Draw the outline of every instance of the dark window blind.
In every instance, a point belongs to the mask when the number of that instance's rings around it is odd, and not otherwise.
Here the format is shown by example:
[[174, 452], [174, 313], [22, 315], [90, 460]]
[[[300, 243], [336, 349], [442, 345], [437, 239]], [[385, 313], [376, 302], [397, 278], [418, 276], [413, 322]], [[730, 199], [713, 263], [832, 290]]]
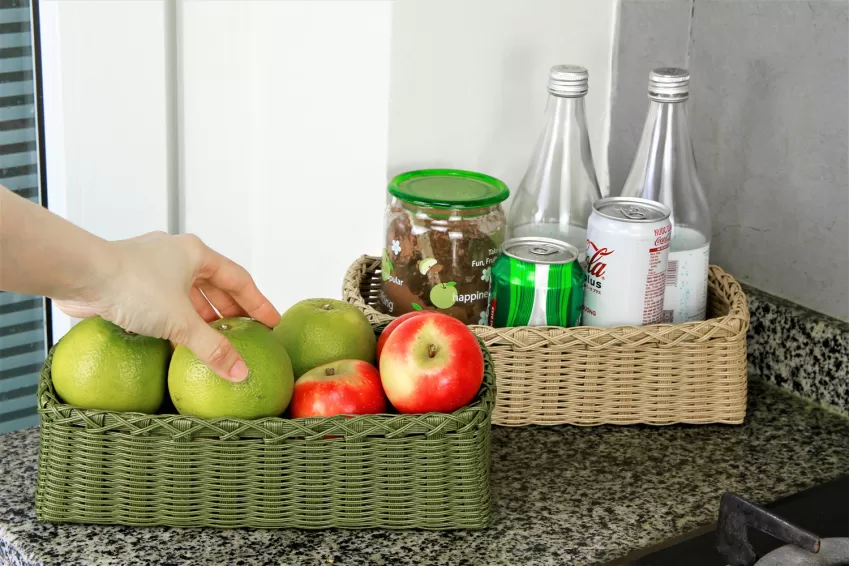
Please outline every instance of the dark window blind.
[[[29, 0], [0, 0], [0, 184], [26, 198], [40, 204], [39, 157], [37, 128], [35, 72], [32, 25], [32, 6]], [[44, 299], [0, 291], [0, 433], [6, 432], [37, 424], [36, 391], [39, 372], [46, 352]]]

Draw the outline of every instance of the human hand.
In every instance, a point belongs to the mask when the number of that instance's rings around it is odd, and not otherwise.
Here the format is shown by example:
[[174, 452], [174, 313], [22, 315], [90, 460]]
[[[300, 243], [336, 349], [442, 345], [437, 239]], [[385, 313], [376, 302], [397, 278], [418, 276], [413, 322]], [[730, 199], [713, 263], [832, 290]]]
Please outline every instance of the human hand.
[[224, 317], [249, 316], [272, 328], [280, 321], [280, 314], [259, 290], [245, 269], [208, 247], [194, 235], [169, 235], [162, 232], [153, 232], [134, 238], [108, 243], [104, 269], [91, 274], [91, 280], [84, 285], [86, 300], [56, 301], [57, 306], [68, 315], [77, 318], [100, 316], [131, 332], [170, 340], [174, 343], [187, 346], [211, 369], [227, 381], [240, 382], [247, 378], [248, 368], [228, 340], [206, 323], [220, 318], [213, 307]]

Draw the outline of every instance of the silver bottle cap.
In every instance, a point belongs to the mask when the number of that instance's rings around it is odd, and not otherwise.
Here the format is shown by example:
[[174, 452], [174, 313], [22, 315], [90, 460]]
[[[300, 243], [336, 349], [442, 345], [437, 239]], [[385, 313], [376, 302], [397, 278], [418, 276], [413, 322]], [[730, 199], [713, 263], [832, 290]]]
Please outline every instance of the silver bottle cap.
[[648, 92], [650, 99], [662, 102], [674, 102], [683, 101], [687, 99], [689, 95], [689, 83], [690, 75], [686, 69], [667, 67], [654, 69], [650, 74]]
[[586, 68], [576, 65], [568, 65], [564, 64], [551, 67], [549, 76], [548, 89], [551, 94], [562, 97], [581, 97], [587, 94], [588, 88], [588, 72]]

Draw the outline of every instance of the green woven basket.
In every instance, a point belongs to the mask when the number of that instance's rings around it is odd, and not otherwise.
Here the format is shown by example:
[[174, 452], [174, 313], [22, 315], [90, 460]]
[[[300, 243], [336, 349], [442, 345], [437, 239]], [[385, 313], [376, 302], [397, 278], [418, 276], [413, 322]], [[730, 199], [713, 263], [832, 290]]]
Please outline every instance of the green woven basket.
[[492, 360], [482, 343], [485, 359], [484, 384], [472, 404], [455, 412], [412, 415], [389, 414], [299, 419], [268, 418], [251, 421], [231, 418], [205, 419], [175, 415], [153, 415], [83, 409], [60, 403], [53, 387], [50, 370], [53, 351], [48, 355], [41, 373], [38, 394], [41, 423], [36, 508], [37, 518], [47, 521], [143, 526], [296, 528], [315, 529], [329, 528], [446, 529], [487, 527], [490, 519], [489, 463], [490, 459], [490, 427], [495, 395]]

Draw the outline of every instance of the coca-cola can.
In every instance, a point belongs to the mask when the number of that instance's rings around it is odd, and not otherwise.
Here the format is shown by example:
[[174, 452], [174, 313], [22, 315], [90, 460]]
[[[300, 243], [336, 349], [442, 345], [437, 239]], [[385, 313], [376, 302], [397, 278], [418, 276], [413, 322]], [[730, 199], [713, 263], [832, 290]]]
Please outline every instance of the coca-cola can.
[[610, 197], [595, 201], [588, 223], [582, 325], [604, 327], [623, 325], [643, 325], [661, 323], [663, 316], [663, 303], [671, 232], [670, 209], [663, 204], [642, 198]]

